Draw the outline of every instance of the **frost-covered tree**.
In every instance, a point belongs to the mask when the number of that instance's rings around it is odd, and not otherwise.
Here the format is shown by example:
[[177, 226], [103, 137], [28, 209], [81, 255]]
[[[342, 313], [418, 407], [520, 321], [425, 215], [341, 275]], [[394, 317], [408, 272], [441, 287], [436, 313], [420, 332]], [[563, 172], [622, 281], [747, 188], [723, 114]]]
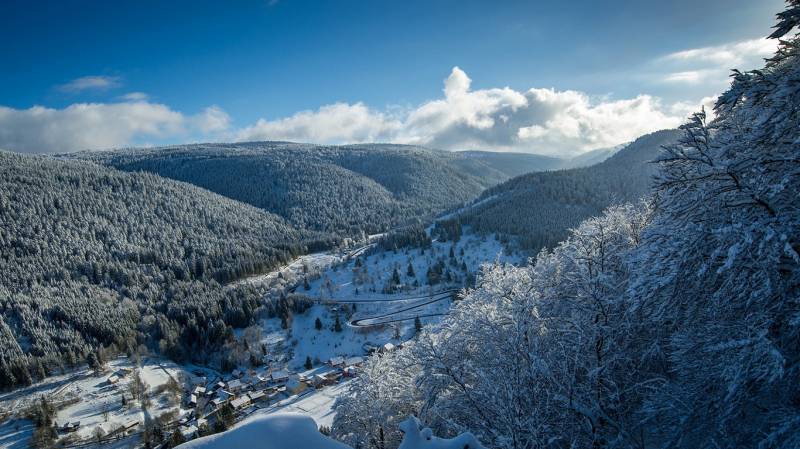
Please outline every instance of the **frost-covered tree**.
[[[781, 42], [779, 50], [762, 70], [734, 74], [731, 88], [717, 100], [715, 120], [707, 124], [704, 112], [696, 113], [682, 129], [682, 137], [659, 156], [654, 198], [643, 205], [614, 207], [574, 228], [552, 251], [543, 251], [530, 267], [492, 266], [480, 273], [476, 285], [438, 326], [428, 327], [398, 353], [372, 357], [370, 373], [353, 385], [352, 394], [339, 402], [332, 434], [345, 440], [370, 443], [381, 430], [411, 411], [439, 434], [452, 435], [469, 429], [491, 448], [576, 447], [641, 448], [750, 447], [786, 449], [800, 447], [800, 273], [800, 71], [800, 40], [796, 35]], [[792, 0], [778, 27], [782, 37], [796, 27], [798, 2]]]

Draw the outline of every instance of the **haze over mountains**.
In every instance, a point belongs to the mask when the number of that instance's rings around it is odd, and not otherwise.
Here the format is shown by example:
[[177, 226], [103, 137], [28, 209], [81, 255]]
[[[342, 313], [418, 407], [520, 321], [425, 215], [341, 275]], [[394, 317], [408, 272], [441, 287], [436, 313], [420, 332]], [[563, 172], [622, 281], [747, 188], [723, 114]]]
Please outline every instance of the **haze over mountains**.
[[664, 130], [643, 136], [619, 150], [612, 156], [599, 164], [587, 167], [524, 174], [485, 190], [475, 202], [454, 217], [439, 223], [440, 227], [451, 228], [455, 225], [469, 225], [476, 231], [483, 233], [496, 233], [515, 240], [522, 248], [535, 252], [545, 246], [552, 247], [567, 236], [567, 231], [589, 217], [595, 216], [611, 205], [637, 201], [649, 194], [656, 168], [652, 163], [658, 156], [664, 146], [675, 142], [680, 134], [679, 130]]

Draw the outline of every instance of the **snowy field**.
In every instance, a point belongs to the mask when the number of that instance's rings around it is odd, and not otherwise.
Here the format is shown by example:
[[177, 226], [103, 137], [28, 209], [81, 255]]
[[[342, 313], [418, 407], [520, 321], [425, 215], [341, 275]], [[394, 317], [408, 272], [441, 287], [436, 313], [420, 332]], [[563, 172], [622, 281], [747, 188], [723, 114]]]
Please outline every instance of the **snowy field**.
[[[80, 423], [76, 431], [68, 433], [60, 432], [60, 437], [73, 444], [96, 440], [98, 435], [107, 437], [122, 427], [133, 426], [127, 433], [134, 434], [141, 430], [146, 414], [149, 420], [164, 416], [173, 420], [187, 413], [181, 406], [182, 393], [166, 389], [169, 380], [174, 378], [178, 384], [181, 378], [191, 376], [187, 367], [178, 366], [172, 362], [155, 358], [141, 359], [141, 366], [136, 366], [129, 358], [120, 358], [107, 363], [104, 373], [96, 373], [86, 368], [51, 377], [28, 388], [0, 395], [0, 410], [16, 413], [0, 424], [0, 448], [26, 448], [34, 427], [24, 416], [24, 411], [45, 395], [51, 404], [56, 405], [55, 424], [60, 427], [68, 423]], [[144, 384], [149, 402], [146, 408], [132, 398], [130, 387], [134, 372], [138, 372]], [[115, 441], [113, 445], [105, 445], [102, 447], [130, 447], [133, 441], [129, 438]], [[116, 375], [119, 379], [112, 382], [108, 379]], [[123, 395], [127, 398], [123, 405]]]
[[[492, 236], [465, 234], [458, 243], [433, 241], [431, 248], [402, 249], [395, 251], [385, 251], [334, 261], [325, 269], [315, 273], [306, 288], [302, 286], [295, 292], [318, 301], [306, 313], [294, 315], [289, 329], [282, 329], [280, 321], [276, 318], [263, 320], [264, 343], [273, 349], [282, 348], [286, 351], [289, 369], [301, 370], [308, 356], [314, 364], [323, 363], [334, 357], [360, 356], [366, 354], [365, 348], [380, 346], [387, 342], [398, 344], [413, 337], [416, 331], [414, 321], [418, 317], [423, 325], [438, 321], [441, 315], [447, 313], [451, 304], [450, 295], [441, 292], [456, 291], [463, 287], [468, 276], [475, 274], [483, 264], [493, 262], [520, 263], [520, 255], [508, 254], [500, 243]], [[437, 264], [444, 266], [442, 280], [435, 285], [428, 285], [427, 271]], [[401, 282], [389, 291], [390, 282], [396, 271]], [[353, 322], [375, 325], [366, 327], [352, 326]], [[334, 331], [337, 316], [342, 330]], [[319, 255], [315, 255], [314, 261], [324, 260]], [[322, 329], [316, 329], [317, 319]]]

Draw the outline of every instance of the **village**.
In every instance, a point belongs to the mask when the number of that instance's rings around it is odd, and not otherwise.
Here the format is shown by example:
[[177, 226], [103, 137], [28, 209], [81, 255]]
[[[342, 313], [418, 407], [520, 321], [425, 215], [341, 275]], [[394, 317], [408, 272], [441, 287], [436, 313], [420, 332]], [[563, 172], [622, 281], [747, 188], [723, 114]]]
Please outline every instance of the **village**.
[[[59, 387], [48, 391], [48, 386], [40, 386], [40, 394], [27, 395], [26, 400], [4, 403], [5, 417], [1, 427], [18, 426], [19, 438], [15, 440], [11, 432], [0, 439], [0, 445], [10, 448], [29, 447], [27, 440], [35, 430], [23, 423], [24, 412], [15, 420], [11, 410], [5, 410], [6, 405], [23, 410], [37, 407], [46, 400], [53, 411], [52, 427], [56, 433], [56, 447], [68, 448], [87, 447], [146, 447], [167, 448], [198, 437], [223, 431], [255, 413], [271, 413], [292, 408], [303, 401], [314, 401], [316, 395], [331, 387], [346, 387], [348, 381], [357, 376], [365, 363], [365, 356], [336, 356], [315, 367], [302, 371], [261, 367], [257, 369], [236, 370], [224, 376], [208, 368], [181, 366], [157, 359], [144, 359], [139, 366], [124, 358], [111, 361], [103, 370], [78, 373], [67, 379], [57, 379], [49, 387]], [[322, 396], [323, 413], [329, 413], [334, 396]], [[398, 348], [390, 342], [376, 349], [379, 354]]]

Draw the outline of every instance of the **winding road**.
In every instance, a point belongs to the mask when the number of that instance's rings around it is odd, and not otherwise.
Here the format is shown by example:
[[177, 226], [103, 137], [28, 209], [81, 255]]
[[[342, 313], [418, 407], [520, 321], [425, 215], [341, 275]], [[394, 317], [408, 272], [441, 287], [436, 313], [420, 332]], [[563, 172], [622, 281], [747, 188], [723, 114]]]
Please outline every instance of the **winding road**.
[[459, 289], [449, 289], [429, 295], [379, 300], [356, 300], [334, 301], [338, 303], [353, 303], [392, 302], [411, 301], [421, 299], [428, 299], [424, 301], [396, 310], [386, 313], [369, 317], [354, 319], [347, 323], [352, 327], [366, 327], [410, 320], [420, 317], [428, 317], [445, 315], [442, 313], [435, 313], [425, 314], [379, 321], [374, 321], [384, 318], [391, 318], [408, 311], [451, 298], [453, 293], [459, 291]]

